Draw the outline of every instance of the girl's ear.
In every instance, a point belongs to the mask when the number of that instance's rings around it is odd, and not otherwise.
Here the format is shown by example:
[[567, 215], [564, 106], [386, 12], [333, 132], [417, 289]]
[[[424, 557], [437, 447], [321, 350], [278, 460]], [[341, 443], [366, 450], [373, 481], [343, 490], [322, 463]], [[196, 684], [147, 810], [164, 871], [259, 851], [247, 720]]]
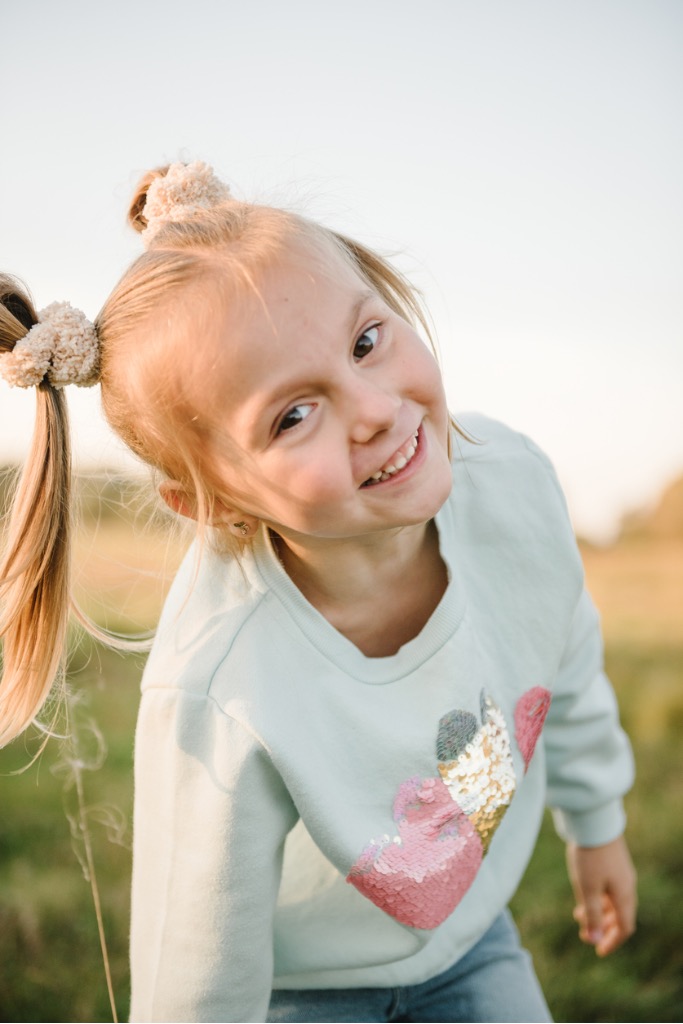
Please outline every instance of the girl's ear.
[[159, 492], [161, 497], [173, 512], [192, 519], [197, 519], [196, 500], [179, 482], [171, 480], [164, 480], [159, 486]]
[[[260, 520], [220, 501], [216, 501], [210, 525], [227, 525], [231, 533], [239, 539], [244, 540], [254, 535], [258, 528]], [[189, 518], [196, 520], [197, 516], [196, 499], [178, 481], [166, 480], [159, 485], [159, 491], [162, 498], [172, 511]]]

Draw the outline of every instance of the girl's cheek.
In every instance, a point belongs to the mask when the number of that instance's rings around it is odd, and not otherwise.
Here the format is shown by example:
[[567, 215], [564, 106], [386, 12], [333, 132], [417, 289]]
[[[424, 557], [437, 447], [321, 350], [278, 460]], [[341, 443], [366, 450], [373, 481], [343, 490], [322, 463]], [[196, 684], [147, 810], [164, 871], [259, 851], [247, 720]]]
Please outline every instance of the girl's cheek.
[[331, 463], [322, 463], [314, 467], [308, 467], [299, 474], [291, 477], [291, 489], [294, 494], [304, 498], [306, 504], [312, 503], [325, 504], [329, 501], [338, 500], [340, 494], [344, 489], [344, 483], [343, 474]]

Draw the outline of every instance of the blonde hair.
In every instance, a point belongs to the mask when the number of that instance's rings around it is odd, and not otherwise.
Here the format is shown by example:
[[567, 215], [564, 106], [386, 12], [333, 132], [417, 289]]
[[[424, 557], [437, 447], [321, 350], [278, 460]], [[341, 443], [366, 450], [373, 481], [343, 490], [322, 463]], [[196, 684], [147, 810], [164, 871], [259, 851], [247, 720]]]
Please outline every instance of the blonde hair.
[[[69, 610], [71, 476], [68, 414], [63, 392], [44, 382], [36, 388], [36, 424], [28, 457], [16, 489], [0, 569], [0, 635], [3, 639], [3, 672], [0, 711], [0, 744], [7, 742], [26, 728], [43, 705], [54, 683], [63, 677], [63, 655]], [[12, 351], [15, 345], [37, 321], [37, 314], [28, 293], [12, 278], [3, 275], [0, 279], [0, 352]]]
[[[428, 321], [415, 291], [400, 273], [370, 249], [340, 234], [285, 210], [229, 199], [187, 221], [165, 223], [155, 234], [148, 250], [134, 262], [111, 293], [95, 323], [100, 343], [102, 402], [109, 424], [135, 454], [166, 477], [177, 481], [192, 496], [200, 537], [211, 519], [213, 504], [221, 494], [221, 485], [201, 451], [210, 425], [202, 414], [196, 391], [196, 381], [206, 376], [201, 343], [215, 313], [215, 299], [239, 301], [240, 290], [257, 288], [258, 274], [273, 261], [286, 258], [293, 248], [304, 248], [327, 260], [332, 255], [345, 259], [393, 311], [431, 336]], [[0, 743], [13, 738], [35, 719], [55, 679], [61, 678], [69, 607], [70, 469], [67, 413], [63, 394], [44, 381], [37, 389], [38, 415], [32, 447], [15, 496], [5, 555], [0, 566], [0, 592], [5, 610], [0, 622], [4, 646], [4, 670], [0, 696]], [[29, 295], [14, 281], [4, 278], [0, 319], [0, 351], [10, 351], [37, 320]], [[153, 170], [141, 180], [129, 211], [129, 223], [140, 232], [148, 226], [144, 211], [147, 189], [168, 167]], [[238, 550], [240, 544], [226, 530], [220, 537], [224, 548]]]

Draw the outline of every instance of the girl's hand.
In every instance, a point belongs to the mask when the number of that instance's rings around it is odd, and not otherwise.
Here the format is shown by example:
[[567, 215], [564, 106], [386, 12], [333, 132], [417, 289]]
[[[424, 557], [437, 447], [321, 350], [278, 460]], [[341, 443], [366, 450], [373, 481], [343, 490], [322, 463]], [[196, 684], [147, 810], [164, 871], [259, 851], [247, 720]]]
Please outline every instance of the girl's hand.
[[569, 844], [567, 848], [568, 871], [577, 903], [573, 916], [579, 924], [579, 936], [581, 940], [594, 946], [598, 956], [605, 956], [620, 946], [635, 930], [637, 901], [636, 886], [636, 875], [624, 837], [601, 846], [590, 848]]

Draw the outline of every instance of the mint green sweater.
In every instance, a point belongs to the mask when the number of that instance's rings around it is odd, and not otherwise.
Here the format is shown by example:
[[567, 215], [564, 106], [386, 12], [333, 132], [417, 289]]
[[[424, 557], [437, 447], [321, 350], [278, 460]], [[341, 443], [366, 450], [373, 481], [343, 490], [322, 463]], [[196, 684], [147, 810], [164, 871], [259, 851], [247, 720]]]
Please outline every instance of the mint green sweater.
[[450, 966], [478, 940], [513, 895], [531, 854], [546, 801], [554, 808], [559, 834], [590, 846], [613, 840], [624, 828], [621, 797], [632, 780], [632, 759], [603, 667], [598, 617], [583, 587], [582, 570], [560, 489], [548, 460], [526, 438], [480, 416], [461, 421], [483, 444], [473, 445], [455, 437], [452, 493], [436, 519], [450, 584], [423, 632], [390, 657], [367, 658], [311, 607], [284, 572], [264, 532], [238, 565], [205, 550], [198, 567], [192, 550], [172, 587], [145, 673], [136, 740], [136, 785], [132, 920], [132, 1021], [264, 1021], [271, 989], [393, 986], [420, 983]]

